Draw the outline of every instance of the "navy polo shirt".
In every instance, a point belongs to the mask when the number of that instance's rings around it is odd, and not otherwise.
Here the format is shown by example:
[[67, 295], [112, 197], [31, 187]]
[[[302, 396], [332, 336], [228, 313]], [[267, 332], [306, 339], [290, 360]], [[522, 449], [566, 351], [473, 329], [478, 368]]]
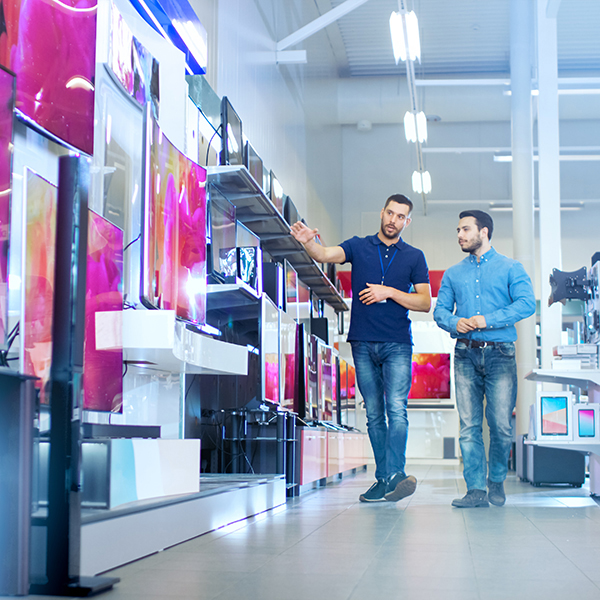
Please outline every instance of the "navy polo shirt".
[[345, 262], [352, 262], [352, 302], [350, 327], [347, 340], [355, 341], [412, 343], [410, 324], [408, 309], [390, 299], [384, 302], [366, 305], [359, 300], [359, 293], [367, 287], [366, 283], [383, 284], [408, 293], [412, 285], [429, 283], [428, 267], [423, 252], [400, 239], [396, 244], [387, 247], [376, 235], [360, 238], [356, 236], [339, 244], [345, 252]]

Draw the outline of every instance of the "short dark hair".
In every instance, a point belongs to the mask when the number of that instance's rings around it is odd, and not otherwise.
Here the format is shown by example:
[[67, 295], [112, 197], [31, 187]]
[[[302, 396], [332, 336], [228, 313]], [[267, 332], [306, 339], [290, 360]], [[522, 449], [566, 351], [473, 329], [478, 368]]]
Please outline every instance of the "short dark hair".
[[413, 204], [411, 200], [407, 197], [401, 194], [394, 194], [387, 199], [383, 209], [385, 209], [392, 201], [401, 204], [407, 205], [409, 208], [409, 215], [413, 209]]
[[483, 228], [488, 228], [488, 240], [491, 240], [493, 231], [493, 220], [491, 216], [487, 213], [483, 211], [479, 210], [467, 210], [463, 211], [459, 214], [459, 219], [462, 219], [466, 217], [472, 217], [475, 219], [476, 225], [479, 231]]

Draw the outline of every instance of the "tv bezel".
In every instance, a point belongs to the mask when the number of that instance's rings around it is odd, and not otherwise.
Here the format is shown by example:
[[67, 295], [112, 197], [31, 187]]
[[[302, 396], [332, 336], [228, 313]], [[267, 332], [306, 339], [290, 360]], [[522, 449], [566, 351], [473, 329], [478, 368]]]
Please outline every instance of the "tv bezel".
[[[242, 121], [238, 114], [233, 107], [227, 96], [223, 96], [221, 103], [221, 140], [222, 144], [220, 162], [221, 165], [244, 165], [244, 147]], [[239, 152], [230, 152], [228, 143], [229, 139], [229, 133], [227, 125], [229, 124], [231, 115], [234, 115], [237, 122], [235, 125], [238, 130], [239, 136]], [[237, 157], [237, 161], [232, 162], [232, 155]]]

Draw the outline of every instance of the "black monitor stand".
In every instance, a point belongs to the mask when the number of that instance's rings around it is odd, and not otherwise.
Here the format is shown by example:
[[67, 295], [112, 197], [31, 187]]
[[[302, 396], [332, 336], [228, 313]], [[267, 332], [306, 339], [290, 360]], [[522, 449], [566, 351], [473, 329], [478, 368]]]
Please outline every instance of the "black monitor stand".
[[46, 549], [46, 568], [45, 581], [32, 582], [29, 593], [36, 594], [84, 597], [111, 589], [119, 578], [80, 577], [81, 505], [81, 484], [80, 463], [81, 441], [82, 385], [84, 346], [89, 175], [88, 158], [76, 156], [64, 156], [59, 159], [59, 175], [56, 241], [54, 308], [52, 335], [53, 342], [50, 378], [50, 453]]

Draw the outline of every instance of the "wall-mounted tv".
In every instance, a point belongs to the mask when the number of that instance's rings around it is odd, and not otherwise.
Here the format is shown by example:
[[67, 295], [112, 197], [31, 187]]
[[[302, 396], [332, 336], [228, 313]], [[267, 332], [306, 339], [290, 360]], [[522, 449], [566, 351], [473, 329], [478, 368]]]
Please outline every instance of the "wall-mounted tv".
[[451, 398], [451, 361], [449, 353], [415, 353], [412, 357], [412, 381], [408, 399], [414, 402], [419, 400], [434, 401]]
[[213, 188], [210, 193], [209, 206], [209, 234], [211, 262], [209, 269], [212, 279], [222, 282], [231, 278], [234, 280], [237, 275], [237, 267], [236, 210], [234, 205]]
[[244, 163], [250, 174], [261, 189], [263, 188], [263, 172], [264, 168], [263, 161], [249, 142], [245, 142]]
[[88, 220], [87, 271], [86, 282], [85, 329], [84, 350], [84, 397], [83, 408], [87, 410], [118, 413], [122, 412], [123, 398], [123, 355], [122, 332], [123, 290], [123, 231], [104, 218], [90, 210]]
[[12, 70], [17, 76], [16, 95], [16, 108], [24, 118], [56, 137], [88, 154], [93, 154], [94, 102], [94, 79], [96, 63], [96, 23], [97, 1], [66, 0], [51, 2], [40, 0], [12, 0], [2, 3], [2, 13], [0, 53], [0, 64]]
[[270, 173], [270, 199], [272, 203], [283, 216], [284, 191], [282, 187], [272, 170]]
[[149, 308], [175, 310], [178, 317], [196, 325], [205, 325], [206, 312], [206, 170], [191, 161], [164, 136], [147, 105], [145, 113], [145, 155], [143, 180], [144, 216], [141, 289], [142, 302]]
[[44, 404], [49, 402], [47, 386], [49, 380], [52, 352], [52, 331], [55, 270], [57, 187], [39, 176], [29, 169], [25, 169], [23, 195], [22, 277], [21, 318], [20, 324], [21, 350], [20, 360], [23, 372], [39, 378], [35, 383], [40, 395], [40, 402]]
[[279, 311], [267, 295], [263, 294], [262, 298], [260, 330], [261, 334], [260, 346], [262, 369], [262, 388], [263, 400], [278, 404], [280, 401], [280, 363], [279, 359], [280, 353], [280, 332]]
[[12, 180], [13, 134], [13, 113], [15, 102], [15, 75], [0, 67], [0, 347], [4, 346], [6, 342], [8, 319], [8, 282], [10, 215]]
[[222, 142], [221, 159], [221, 165], [244, 165], [244, 144], [242, 134], [242, 124], [241, 120], [226, 96], [222, 98], [221, 109], [221, 138]]

